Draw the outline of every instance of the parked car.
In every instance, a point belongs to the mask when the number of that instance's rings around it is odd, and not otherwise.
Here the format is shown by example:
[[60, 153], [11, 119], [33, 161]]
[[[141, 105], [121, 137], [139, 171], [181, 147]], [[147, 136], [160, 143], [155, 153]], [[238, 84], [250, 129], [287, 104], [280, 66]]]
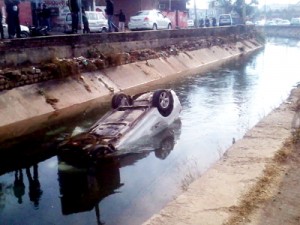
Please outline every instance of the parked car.
[[187, 24], [188, 28], [193, 28], [194, 26], [194, 20], [190, 19], [188, 21], [187, 19]]
[[170, 19], [163, 15], [160, 11], [156, 10], [143, 10], [138, 12], [135, 16], [130, 17], [130, 20], [128, 24], [128, 28], [131, 30], [139, 30], [148, 29], [152, 30], [163, 29], [171, 29], [172, 25]]
[[300, 18], [292, 18], [290, 24], [291, 25], [296, 26], [300, 26]]
[[[85, 11], [86, 15], [88, 19], [90, 32], [107, 32], [108, 30], [108, 24], [107, 20], [104, 15], [103, 12], [91, 11]], [[67, 33], [73, 32], [72, 31], [72, 18], [71, 13], [68, 13], [66, 16], [64, 28], [64, 32]], [[82, 28], [83, 30], [83, 26], [82, 24]]]
[[133, 152], [137, 145], [144, 144], [154, 136], [166, 129], [178, 119], [181, 111], [181, 104], [174, 90], [164, 89], [138, 94], [131, 97], [122, 93], [114, 95], [111, 103], [112, 109], [101, 118], [89, 129], [85, 132], [75, 135], [61, 144], [59, 148], [59, 155], [66, 160], [78, 157], [84, 159], [91, 160], [95, 160], [107, 157], [139, 152]]
[[255, 24], [251, 21], [247, 20], [246, 22], [245, 20], [245, 25], [253, 25]]
[[231, 26], [233, 22], [232, 19], [231, 15], [229, 14], [221, 14], [219, 17], [219, 26]]
[[287, 26], [291, 25], [290, 21], [289, 20], [281, 19], [283, 20], [278, 20], [277, 23], [277, 25], [282, 26]]
[[[21, 34], [21, 38], [25, 38], [29, 37], [30, 33], [30, 31], [28, 27], [23, 25], [20, 25], [21, 32], [20, 36]], [[9, 37], [8, 32], [8, 26], [5, 22], [3, 25], [4, 35], [4, 37], [7, 38]]]

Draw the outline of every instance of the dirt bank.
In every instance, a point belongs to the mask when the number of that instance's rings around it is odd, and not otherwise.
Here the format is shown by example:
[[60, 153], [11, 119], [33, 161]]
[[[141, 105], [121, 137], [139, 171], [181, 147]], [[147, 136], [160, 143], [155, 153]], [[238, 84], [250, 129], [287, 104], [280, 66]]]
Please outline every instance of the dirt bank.
[[237, 224], [300, 224], [300, 193], [299, 189], [300, 179], [299, 174], [300, 170], [299, 135], [300, 113], [300, 88], [293, 90], [289, 98], [270, 114], [264, 118], [252, 129], [245, 134], [244, 138], [235, 143], [227, 152], [223, 158], [197, 180], [190, 185], [187, 191], [168, 204], [163, 210], [144, 223], [144, 225], [172, 225], [176, 224], [209, 225], [224, 224], [228, 225]]

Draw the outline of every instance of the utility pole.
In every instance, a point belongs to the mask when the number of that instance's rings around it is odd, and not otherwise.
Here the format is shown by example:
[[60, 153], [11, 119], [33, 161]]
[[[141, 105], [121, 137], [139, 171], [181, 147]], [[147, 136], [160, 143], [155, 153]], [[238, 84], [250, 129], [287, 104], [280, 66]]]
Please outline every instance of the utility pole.
[[194, 0], [194, 7], [195, 21], [195, 25], [198, 29], [198, 24], [199, 26], [198, 21], [197, 11], [196, 0]]
[[246, 9], [245, 0], [242, 0], [242, 19], [244, 25], [246, 21]]

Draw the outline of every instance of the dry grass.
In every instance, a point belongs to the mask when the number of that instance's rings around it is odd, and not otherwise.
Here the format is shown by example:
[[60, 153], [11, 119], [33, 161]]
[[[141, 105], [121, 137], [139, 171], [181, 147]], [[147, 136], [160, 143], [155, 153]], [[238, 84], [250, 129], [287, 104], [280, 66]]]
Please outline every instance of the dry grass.
[[[276, 180], [283, 172], [283, 167], [293, 156], [293, 152], [295, 148], [295, 143], [300, 142], [300, 136], [293, 136], [285, 142], [283, 146], [275, 155], [270, 163], [266, 167], [264, 171], [262, 176], [250, 190], [244, 195], [240, 201], [239, 205], [230, 208], [229, 211], [233, 213], [227, 222], [224, 223], [224, 225], [233, 225], [242, 224], [250, 221], [248, 219], [252, 212], [260, 206], [268, 201], [272, 193], [269, 191], [274, 184]], [[298, 129], [298, 135], [300, 132]]]

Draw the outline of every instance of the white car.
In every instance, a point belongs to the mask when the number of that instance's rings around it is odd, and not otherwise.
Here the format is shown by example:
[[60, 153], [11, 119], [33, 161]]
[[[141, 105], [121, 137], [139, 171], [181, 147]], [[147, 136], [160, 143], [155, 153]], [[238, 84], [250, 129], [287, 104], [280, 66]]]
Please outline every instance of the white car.
[[292, 18], [290, 24], [294, 26], [299, 26], [300, 24], [300, 18]]
[[152, 30], [163, 29], [172, 29], [172, 27], [171, 20], [162, 14], [160, 11], [156, 10], [143, 10], [138, 12], [135, 16], [130, 17], [130, 20], [128, 24], [128, 28], [131, 30], [139, 30], [148, 29]]
[[233, 20], [232, 19], [231, 14], [221, 14], [219, 17], [219, 26], [231, 26], [233, 24]]
[[187, 19], [187, 24], [188, 28], [193, 28], [194, 26], [194, 20], [190, 19], [188, 21]]
[[[108, 30], [108, 22], [103, 13], [104, 12], [90, 11], [85, 11], [86, 15], [88, 19], [90, 32], [107, 32]], [[72, 31], [72, 18], [71, 13], [68, 13], [66, 16], [64, 28], [64, 32], [67, 33], [73, 32]], [[82, 28], [83, 30], [83, 26], [82, 24]]]
[[[28, 26], [20, 25], [21, 32], [20, 36], [22, 37], [20, 38], [25, 38], [29, 37], [30, 33], [29, 28], [27, 27]], [[7, 38], [9, 37], [8, 32], [8, 26], [5, 22], [3, 25], [4, 35], [4, 37]]]
[[176, 94], [173, 90], [163, 89], [135, 95], [131, 97], [122, 93], [114, 95], [112, 99], [112, 110], [108, 112], [89, 129], [85, 132], [76, 135], [63, 142], [59, 147], [59, 155], [65, 159], [77, 157], [89, 160], [95, 160], [112, 156], [122, 155], [136, 152], [132, 152], [136, 146], [145, 144], [145, 140], [149, 140], [160, 132], [167, 128], [178, 119], [182, 108], [179, 100]]

